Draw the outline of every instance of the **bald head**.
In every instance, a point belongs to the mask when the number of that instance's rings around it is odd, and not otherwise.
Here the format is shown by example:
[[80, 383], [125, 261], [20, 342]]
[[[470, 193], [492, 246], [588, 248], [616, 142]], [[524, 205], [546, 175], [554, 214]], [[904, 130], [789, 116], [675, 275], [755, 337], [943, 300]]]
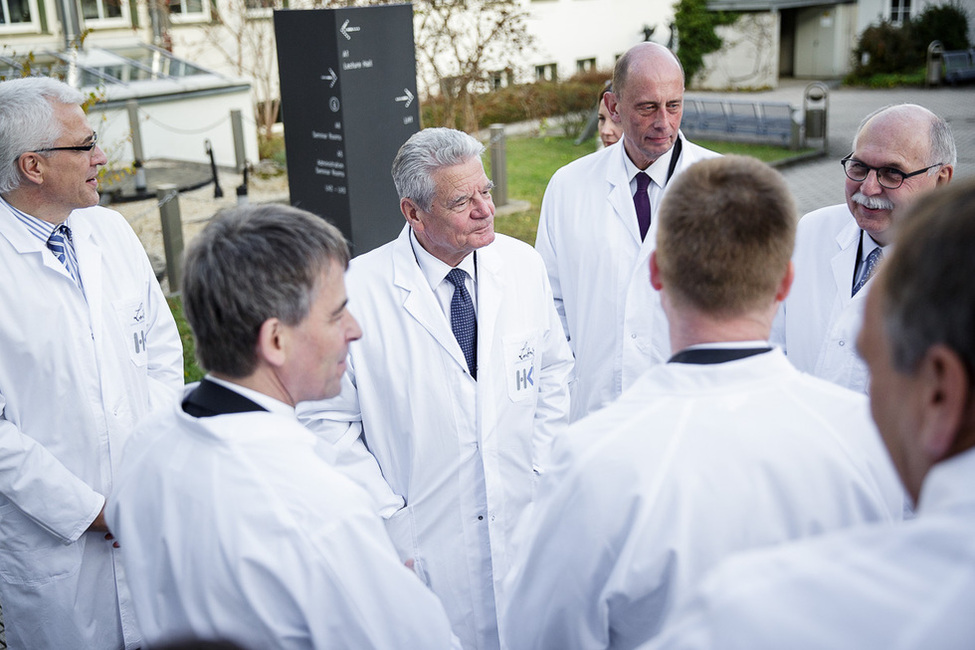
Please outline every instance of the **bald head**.
[[631, 48], [619, 58], [614, 69], [613, 82], [613, 88], [618, 98], [624, 95], [626, 83], [631, 75], [645, 77], [649, 75], [654, 77], [668, 79], [679, 78], [681, 87], [684, 85], [684, 75], [682, 66], [674, 53], [665, 47], [656, 43], [644, 42]]
[[927, 108], [916, 104], [887, 105], [866, 116], [861, 122], [853, 139], [853, 150], [856, 150], [858, 141], [865, 128], [869, 126], [887, 125], [904, 134], [915, 134], [924, 139], [929, 148], [928, 152], [933, 164], [943, 162], [953, 166], [957, 163], [957, 155], [954, 140], [949, 127], [945, 121]]
[[683, 107], [684, 81], [683, 70], [676, 56], [665, 47], [652, 43], [643, 43], [628, 50], [618, 61], [614, 72], [613, 91], [605, 94], [605, 103], [611, 117], [623, 129], [625, 154], [642, 171], [671, 149], [678, 137]]

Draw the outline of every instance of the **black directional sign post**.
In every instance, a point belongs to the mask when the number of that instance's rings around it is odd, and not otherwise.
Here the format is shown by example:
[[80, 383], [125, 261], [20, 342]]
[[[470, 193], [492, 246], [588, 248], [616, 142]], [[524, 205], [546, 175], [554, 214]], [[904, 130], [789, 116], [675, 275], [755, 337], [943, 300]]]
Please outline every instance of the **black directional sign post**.
[[405, 223], [390, 173], [391, 163], [400, 146], [419, 128], [412, 5], [388, 5], [383, 6], [312, 10], [279, 10], [274, 13], [291, 204], [330, 219], [352, 243], [354, 254], [360, 254], [394, 239]]

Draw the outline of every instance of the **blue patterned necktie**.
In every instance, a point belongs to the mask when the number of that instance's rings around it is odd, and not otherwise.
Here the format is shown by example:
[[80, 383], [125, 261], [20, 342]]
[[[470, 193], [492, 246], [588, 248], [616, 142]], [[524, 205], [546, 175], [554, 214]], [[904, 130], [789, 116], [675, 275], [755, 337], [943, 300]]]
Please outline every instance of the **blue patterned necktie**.
[[460, 269], [454, 268], [447, 274], [446, 279], [455, 287], [450, 306], [450, 318], [452, 330], [463, 352], [471, 375], [476, 379], [476, 341], [477, 325], [472, 301], [465, 285], [466, 272]]
[[650, 203], [648, 192], [648, 188], [651, 181], [650, 177], [644, 172], [640, 172], [636, 175], [637, 185], [637, 190], [633, 197], [635, 209], [637, 214], [641, 237], [641, 241], [644, 240], [649, 229], [651, 220]]
[[47, 242], [47, 246], [57, 258], [65, 267], [78, 286], [81, 286], [80, 279], [80, 275], [76, 260], [70, 247], [71, 237], [71, 230], [66, 224], [62, 223], [56, 227]]
[[882, 248], [878, 247], [869, 253], [864, 263], [864, 269], [858, 281], [853, 288], [852, 293], [854, 297], [872, 276], [883, 257], [883, 253]]

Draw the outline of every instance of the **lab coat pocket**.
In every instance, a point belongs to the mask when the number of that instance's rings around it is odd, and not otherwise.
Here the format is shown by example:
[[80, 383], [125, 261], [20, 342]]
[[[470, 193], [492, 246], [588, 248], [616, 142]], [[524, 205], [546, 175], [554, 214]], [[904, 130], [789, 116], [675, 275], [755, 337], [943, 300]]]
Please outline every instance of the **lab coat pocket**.
[[417, 539], [413, 510], [411, 506], [407, 505], [392, 515], [386, 522], [386, 529], [402, 562], [412, 560], [414, 571], [427, 587], [431, 587], [429, 577], [426, 573], [424, 560], [421, 555]]
[[147, 326], [146, 304], [144, 299], [131, 299], [127, 300], [119, 300], [112, 302], [121, 328], [124, 344], [129, 351], [130, 358], [136, 366], [143, 367], [147, 365], [148, 358], [147, 349]]
[[77, 572], [80, 566], [82, 540], [66, 545], [46, 531], [12, 504], [0, 506], [0, 577], [8, 584], [30, 585], [37, 586], [49, 583]]
[[536, 331], [517, 335], [503, 336], [503, 342], [505, 365], [505, 377], [509, 399], [515, 402], [521, 402], [534, 399], [537, 395], [539, 378], [540, 333]]

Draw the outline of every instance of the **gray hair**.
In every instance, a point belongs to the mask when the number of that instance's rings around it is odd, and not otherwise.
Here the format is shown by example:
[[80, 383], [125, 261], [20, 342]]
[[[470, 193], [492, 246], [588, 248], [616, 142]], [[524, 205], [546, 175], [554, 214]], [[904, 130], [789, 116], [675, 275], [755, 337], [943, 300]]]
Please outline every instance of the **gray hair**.
[[62, 134], [62, 125], [54, 118], [54, 107], [55, 103], [78, 105], [83, 103], [84, 95], [76, 89], [58, 80], [47, 77], [29, 77], [0, 82], [0, 194], [5, 194], [19, 188], [23, 180], [19, 171], [18, 160], [22, 154], [33, 150], [51, 147]]
[[676, 54], [669, 49], [656, 43], [645, 42], [636, 45], [627, 50], [617, 61], [614, 68], [611, 90], [618, 98], [622, 98], [632, 63], [639, 56], [659, 55], [665, 52], [671, 56], [679, 69], [683, 84], [685, 78], [683, 66]]
[[892, 363], [901, 373], [913, 373], [932, 345], [943, 344], [952, 349], [965, 363], [971, 379], [975, 378], [975, 288], [971, 281], [975, 273], [975, 181], [967, 180], [947, 187], [914, 202], [897, 223], [896, 245], [880, 276], [878, 287], [883, 293], [883, 320], [890, 342]]
[[[927, 114], [930, 118], [929, 144], [930, 148], [929, 158], [926, 164], [933, 165], [940, 163], [948, 164], [954, 167], [957, 163], [957, 153], [955, 141], [950, 127], [946, 121], [926, 108], [915, 104], [891, 104], [876, 110], [867, 115], [860, 123], [852, 140], [852, 151], [856, 150], [859, 136], [863, 129], [870, 120], [883, 113], [893, 110], [911, 109]], [[928, 171], [929, 175], [937, 174], [941, 168], [935, 168]]]
[[440, 169], [466, 163], [472, 159], [480, 159], [485, 149], [484, 145], [468, 134], [457, 130], [437, 127], [424, 129], [414, 134], [402, 145], [393, 161], [391, 172], [399, 197], [411, 199], [423, 210], [427, 212], [431, 210], [436, 191], [436, 187], [433, 176]]
[[327, 271], [334, 260], [345, 270], [349, 259], [349, 250], [341, 232], [323, 219], [306, 211], [284, 205], [264, 205], [233, 208], [219, 212], [186, 251], [182, 289], [184, 312], [195, 336], [197, 359], [205, 369], [238, 378], [252, 374], [257, 364], [255, 350], [260, 328], [266, 320], [277, 317], [287, 325], [296, 325], [307, 316], [322, 272]]

